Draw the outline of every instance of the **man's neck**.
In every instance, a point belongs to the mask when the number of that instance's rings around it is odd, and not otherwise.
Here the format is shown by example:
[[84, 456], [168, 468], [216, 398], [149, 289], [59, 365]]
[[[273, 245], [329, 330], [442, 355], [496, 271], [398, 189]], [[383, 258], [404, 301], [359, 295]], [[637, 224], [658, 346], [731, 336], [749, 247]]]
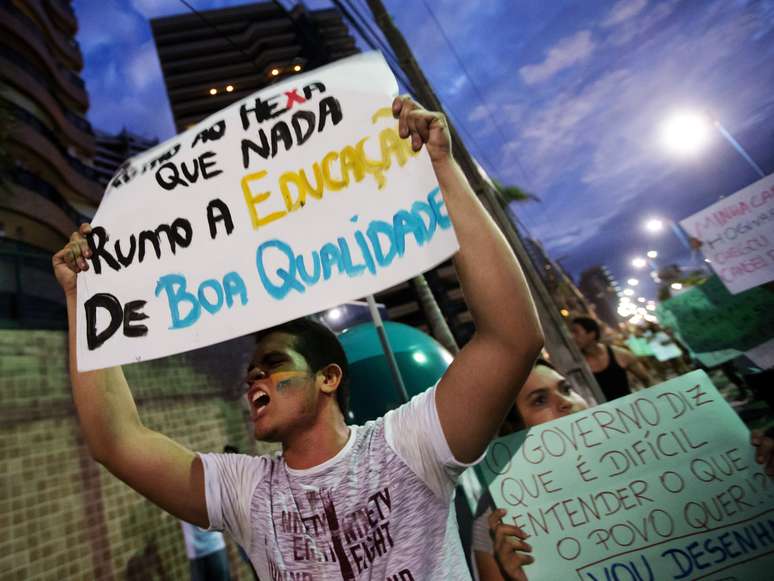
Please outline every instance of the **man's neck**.
[[283, 456], [289, 468], [303, 470], [319, 465], [332, 458], [344, 448], [350, 436], [350, 429], [345, 423], [341, 415], [337, 414], [335, 418], [324, 421], [320, 421], [306, 430], [291, 437], [283, 443]]

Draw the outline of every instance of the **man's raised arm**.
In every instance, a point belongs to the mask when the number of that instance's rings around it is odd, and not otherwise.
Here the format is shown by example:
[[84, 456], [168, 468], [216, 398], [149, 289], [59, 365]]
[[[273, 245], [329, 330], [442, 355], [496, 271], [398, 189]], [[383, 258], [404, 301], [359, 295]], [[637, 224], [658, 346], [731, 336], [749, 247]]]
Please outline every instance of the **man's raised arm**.
[[503, 235], [477, 198], [451, 153], [451, 140], [445, 119], [442, 114], [426, 111], [409, 98], [401, 96], [393, 102], [393, 113], [398, 119], [401, 138], [411, 137], [414, 151], [426, 146], [461, 247], [454, 260], [466, 301], [476, 325], [476, 334], [457, 356], [439, 383], [436, 394], [436, 404], [443, 433], [457, 461], [469, 462], [478, 458], [495, 435], [529, 373], [543, 345], [543, 337], [537, 313], [520, 266]]
[[74, 399], [84, 439], [92, 456], [120, 479], [174, 516], [203, 527], [208, 526], [204, 487], [203, 468], [198, 456], [161, 434], [148, 429], [142, 425], [131, 393], [121, 367], [78, 373], [76, 358], [76, 274], [89, 268], [86, 259], [91, 255], [84, 237], [91, 229], [85, 223], [71, 238], [69, 243], [52, 258], [55, 276], [66, 294], [69, 328], [68, 335], [70, 371]]

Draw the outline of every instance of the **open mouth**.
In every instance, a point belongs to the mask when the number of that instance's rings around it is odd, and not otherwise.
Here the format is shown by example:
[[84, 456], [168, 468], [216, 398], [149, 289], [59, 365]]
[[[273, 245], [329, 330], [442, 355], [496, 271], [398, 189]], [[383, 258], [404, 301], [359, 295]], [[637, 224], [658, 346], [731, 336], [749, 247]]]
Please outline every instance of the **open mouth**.
[[262, 390], [259, 389], [250, 395], [250, 401], [252, 408], [252, 414], [255, 419], [263, 412], [270, 401], [270, 398], [268, 394]]

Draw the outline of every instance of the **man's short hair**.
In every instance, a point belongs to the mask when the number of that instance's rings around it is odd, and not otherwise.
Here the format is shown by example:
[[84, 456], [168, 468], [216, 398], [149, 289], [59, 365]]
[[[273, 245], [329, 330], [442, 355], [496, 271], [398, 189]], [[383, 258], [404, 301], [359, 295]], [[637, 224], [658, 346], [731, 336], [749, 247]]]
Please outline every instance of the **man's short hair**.
[[598, 322], [592, 318], [583, 316], [579, 316], [572, 319], [572, 324], [581, 326], [587, 333], [594, 333], [596, 340], [599, 340], [601, 336], [601, 330]]
[[293, 348], [302, 355], [314, 373], [330, 364], [335, 363], [342, 369], [341, 381], [336, 391], [336, 400], [343, 415], [346, 419], [349, 407], [349, 384], [350, 378], [347, 358], [341, 343], [333, 332], [326, 326], [310, 318], [305, 317], [290, 321], [271, 328], [260, 331], [255, 335], [256, 343], [271, 334], [280, 332], [291, 335], [294, 339]]

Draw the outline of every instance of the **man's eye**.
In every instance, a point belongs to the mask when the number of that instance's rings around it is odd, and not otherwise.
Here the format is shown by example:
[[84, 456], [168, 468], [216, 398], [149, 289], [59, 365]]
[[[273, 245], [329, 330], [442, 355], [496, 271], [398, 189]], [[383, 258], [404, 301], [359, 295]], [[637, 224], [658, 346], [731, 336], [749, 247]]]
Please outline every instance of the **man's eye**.
[[546, 400], [545, 396], [538, 396], [534, 398], [533, 397], [532, 404], [535, 406], [541, 406], [545, 404]]

